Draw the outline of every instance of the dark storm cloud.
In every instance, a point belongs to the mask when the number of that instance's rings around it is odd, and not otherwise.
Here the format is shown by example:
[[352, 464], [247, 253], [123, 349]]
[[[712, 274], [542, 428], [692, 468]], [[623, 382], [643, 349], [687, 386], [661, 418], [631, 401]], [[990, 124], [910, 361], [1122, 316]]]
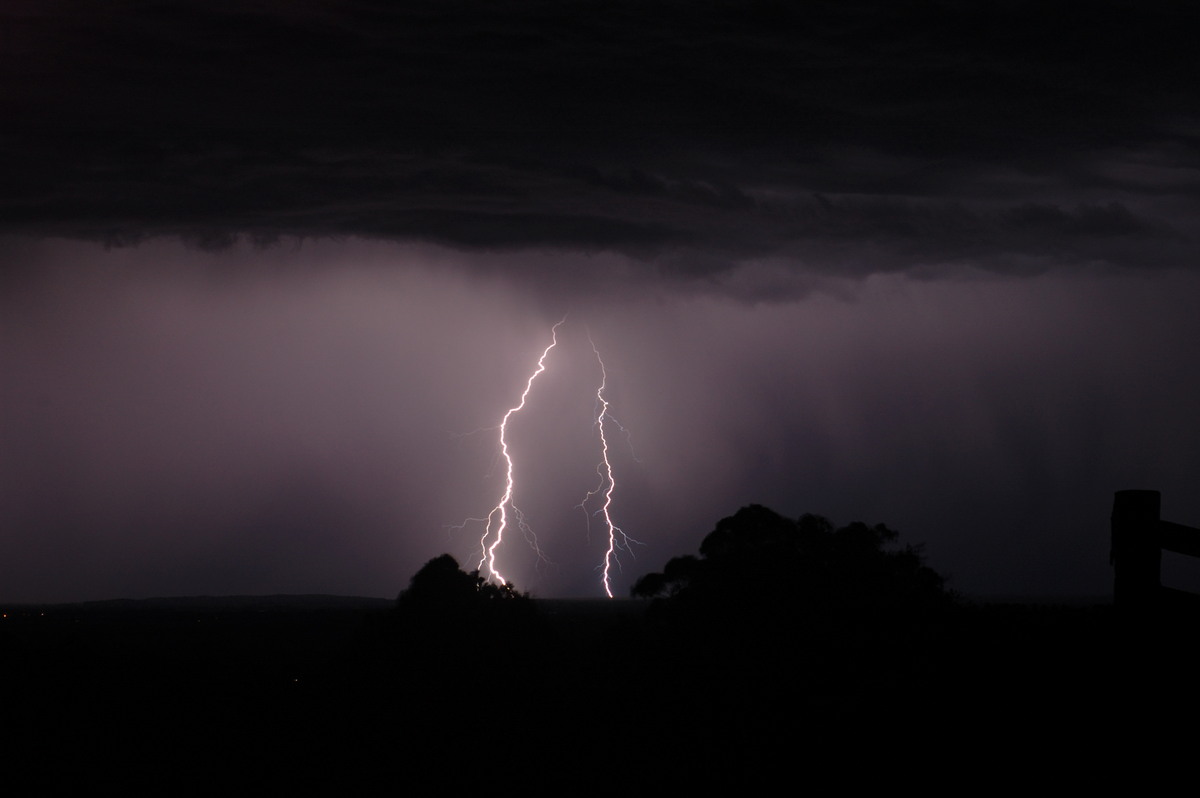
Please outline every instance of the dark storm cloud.
[[1019, 273], [1059, 264], [1155, 267], [1193, 264], [1200, 119], [1193, 90], [1200, 62], [1191, 39], [1196, 13], [1174, 7], [1100, 3], [1081, 8], [1042, 4], [724, 3], [149, 3], [132, 1], [99, 5], [27, 4], [6, 10], [0, 103], [4, 116], [0, 218], [6, 231], [79, 236], [121, 244], [172, 234], [207, 247], [228, 245], [237, 235], [268, 243], [281, 236], [361, 236], [428, 241], [468, 248], [583, 248], [624, 252], [675, 278], [724, 276], [766, 258], [796, 270], [853, 274], [963, 264]]

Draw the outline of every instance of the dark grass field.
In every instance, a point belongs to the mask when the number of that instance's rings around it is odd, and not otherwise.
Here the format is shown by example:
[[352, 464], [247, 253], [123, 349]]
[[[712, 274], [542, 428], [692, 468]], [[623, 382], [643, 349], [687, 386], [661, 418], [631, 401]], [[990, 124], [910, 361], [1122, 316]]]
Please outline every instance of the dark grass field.
[[781, 778], [842, 783], [905, 783], [924, 774], [958, 772], [969, 766], [1000, 780], [1038, 771], [1073, 778], [1155, 762], [1161, 774], [1164, 751], [1184, 744], [1172, 728], [1195, 725], [1195, 660], [1190, 634], [1196, 616], [1188, 607], [1136, 625], [1115, 617], [1111, 606], [969, 604], [900, 635], [841, 628], [812, 637], [746, 619], [745, 629], [697, 622], [681, 633], [645, 601], [537, 601], [533, 624], [474, 637], [452, 628], [418, 634], [398, 623], [390, 601], [325, 597], [186, 599], [6, 608], [0, 632], [4, 771], [22, 795], [88, 786], [167, 794], [234, 787], [271, 792], [302, 788], [372, 794], [389, 785], [423, 785], [421, 792], [492, 787], [569, 792], [591, 786], [638, 783], [683, 787], [760, 784], [765, 792]]

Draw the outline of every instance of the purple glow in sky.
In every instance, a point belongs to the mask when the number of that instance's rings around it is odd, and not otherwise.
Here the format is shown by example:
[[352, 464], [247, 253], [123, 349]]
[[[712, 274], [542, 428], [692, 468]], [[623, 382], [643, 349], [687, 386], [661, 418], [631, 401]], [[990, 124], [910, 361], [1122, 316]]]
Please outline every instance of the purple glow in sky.
[[[116, 5], [8, 4], [4, 22], [0, 204], [0, 600], [47, 601], [199, 594], [334, 593], [391, 596], [433, 555], [478, 561], [479, 531], [451, 527], [496, 503], [496, 436], [466, 432], [493, 425], [519, 394], [554, 322], [570, 317], [509, 437], [523, 481], [521, 504], [553, 566], [508, 543], [504, 576], [538, 596], [597, 596], [607, 538], [576, 507], [596, 482], [596, 343], [607, 367], [606, 397], [634, 443], [612, 440], [620, 524], [642, 543], [613, 575], [615, 595], [674, 555], [693, 553], [717, 520], [748, 504], [893, 526], [966, 594], [1105, 595], [1110, 587], [1107, 528], [1113, 490], [1159, 488], [1167, 519], [1200, 525], [1200, 318], [1199, 314], [1200, 124], [1192, 11], [1099, 3], [1083, 18], [1021, 5], [717, 4], [695, 9], [656, 3], [440, 4], [127, 3]], [[1184, 563], [1166, 560], [1166, 584], [1200, 584]]]

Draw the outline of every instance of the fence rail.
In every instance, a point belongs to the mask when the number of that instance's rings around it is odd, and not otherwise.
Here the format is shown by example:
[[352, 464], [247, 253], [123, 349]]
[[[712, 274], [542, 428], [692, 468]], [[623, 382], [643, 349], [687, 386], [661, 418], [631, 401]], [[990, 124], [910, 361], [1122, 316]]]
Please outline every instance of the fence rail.
[[1161, 493], [1154, 490], [1123, 490], [1115, 492], [1111, 523], [1111, 543], [1110, 562], [1114, 568], [1114, 605], [1118, 608], [1137, 611], [1157, 606], [1165, 596], [1182, 592], [1164, 589], [1161, 583], [1161, 552], [1165, 550], [1190, 556], [1200, 557], [1200, 529], [1161, 519]]

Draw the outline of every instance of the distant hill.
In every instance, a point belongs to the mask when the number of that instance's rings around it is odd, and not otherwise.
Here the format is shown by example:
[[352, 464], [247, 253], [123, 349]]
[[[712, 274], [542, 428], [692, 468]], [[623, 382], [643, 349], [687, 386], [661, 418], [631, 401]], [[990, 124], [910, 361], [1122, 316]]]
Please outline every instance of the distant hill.
[[305, 595], [160, 597], [143, 599], [119, 599], [73, 603], [54, 606], [78, 608], [88, 610], [119, 611], [123, 610], [136, 611], [171, 610], [202, 611], [308, 611], [319, 610], [386, 609], [394, 604], [394, 600], [382, 598], [311, 594]]

